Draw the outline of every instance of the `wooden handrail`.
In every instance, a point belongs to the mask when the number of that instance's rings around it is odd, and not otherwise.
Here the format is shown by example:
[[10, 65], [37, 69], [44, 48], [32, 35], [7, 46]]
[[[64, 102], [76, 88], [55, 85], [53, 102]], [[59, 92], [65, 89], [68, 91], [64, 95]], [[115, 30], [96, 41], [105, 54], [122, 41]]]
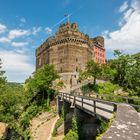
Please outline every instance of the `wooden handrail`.
[[[85, 104], [94, 108], [94, 113], [96, 113], [96, 108], [100, 109], [101, 110], [107, 112], [112, 113], [117, 110], [115, 109], [112, 110], [114, 111], [111, 111], [107, 109], [100, 107], [96, 106], [96, 102], [99, 102], [99, 100], [93, 99], [93, 103], [95, 104], [91, 104], [84, 101], [85, 97], [84, 99], [83, 96], [79, 95], [81, 96], [74, 96], [73, 98], [70, 96], [73, 96], [69, 94], [69, 95], [66, 93], [62, 93], [64, 98], [65, 99], [69, 102], [71, 102], [71, 99], [74, 99], [74, 102], [79, 101], [77, 102], [81, 102], [81, 107], [83, 108], [84, 103]], [[108, 105], [108, 101], [104, 101], [101, 103], [106, 104]], [[114, 107], [115, 106], [116, 107], [114, 104], [116, 103], [109, 103], [110, 105]], [[76, 97], [80, 97], [82, 99], [80, 100], [76, 99]]]
[[[85, 97], [83, 98], [92, 99], [94, 96], [94, 98], [99, 99], [100, 99], [103, 101], [107, 101], [111, 102], [120, 103], [118, 101], [114, 101], [114, 99], [119, 99], [126, 100], [121, 103], [125, 103], [124, 102], [134, 107], [135, 108], [140, 108], [140, 105], [137, 105], [129, 102], [133, 101], [137, 101], [140, 102], [140, 98], [134, 98], [130, 97], [118, 96], [109, 95], [99, 94], [95, 93], [97, 94], [90, 94], [92, 96], [89, 96], [89, 94], [84, 94], [81, 92], [83, 94], [81, 95]], [[73, 92], [75, 93], [70, 93], [73, 95], [79, 95], [79, 92]], [[105, 97], [109, 98], [111, 99], [101, 99], [103, 98]]]

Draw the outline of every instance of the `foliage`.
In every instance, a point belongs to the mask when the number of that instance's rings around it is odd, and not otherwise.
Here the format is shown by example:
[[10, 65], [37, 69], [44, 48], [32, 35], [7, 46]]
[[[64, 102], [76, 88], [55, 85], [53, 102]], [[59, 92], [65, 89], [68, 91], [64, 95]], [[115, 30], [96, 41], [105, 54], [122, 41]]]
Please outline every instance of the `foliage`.
[[26, 112], [23, 112], [21, 116], [19, 117], [19, 121], [20, 125], [24, 128], [27, 128], [29, 125], [30, 120], [35, 116], [36, 116], [39, 111], [40, 111], [40, 107], [39, 107], [36, 105], [31, 105], [31, 106], [27, 108]]
[[46, 65], [40, 69], [36, 71], [33, 75], [33, 76], [26, 80], [26, 83], [25, 88], [26, 92], [30, 93], [29, 97], [31, 101], [36, 100], [38, 104], [42, 104], [43, 100], [46, 99], [47, 99], [49, 104], [50, 98], [53, 99], [55, 95], [54, 94], [56, 93], [55, 90], [52, 89], [53, 83], [58, 77], [59, 79], [59, 77], [53, 65], [48, 65], [48, 64]]
[[110, 68], [110, 64], [108, 63], [106, 64], [102, 64], [101, 66], [102, 70], [100, 78], [105, 80], [114, 81], [115, 79], [115, 75], [116, 77], [117, 72], [115, 68]]
[[78, 134], [78, 128], [77, 124], [78, 126], [76, 118], [74, 116], [72, 119], [72, 127], [66, 135], [63, 140], [78, 140], [79, 139]]
[[86, 84], [88, 85], [83, 85], [80, 89], [82, 90], [83, 94], [88, 94], [92, 92], [92, 91], [96, 91], [97, 92], [98, 85], [94, 85], [90, 83]]
[[114, 91], [120, 89], [120, 87], [118, 85], [114, 84], [112, 84], [112, 83], [108, 81], [109, 82], [99, 83], [96, 89], [97, 91], [97, 93], [102, 94], [114, 94]]
[[96, 79], [100, 76], [101, 72], [101, 66], [97, 63], [92, 60], [88, 62], [86, 66], [86, 71], [85, 72], [81, 72], [80, 75], [80, 80], [81, 80], [85, 79], [89, 77], [93, 77], [94, 79], [93, 83], [95, 86], [96, 82]]
[[42, 68], [36, 71], [33, 75], [33, 76], [26, 80], [26, 84], [24, 85], [24, 89], [21, 84], [15, 83], [9, 83], [7, 82], [5, 77], [4, 76], [4, 71], [2, 71], [0, 66], [0, 117], [0, 121], [4, 122], [8, 124], [8, 133], [12, 135], [13, 136], [7, 139], [29, 139], [30, 135], [29, 127], [30, 121], [30, 120], [40, 112], [45, 110], [49, 110], [50, 108], [50, 101], [53, 100], [57, 92], [52, 88], [54, 80], [58, 78], [57, 72], [55, 70], [53, 65], [47, 65]]
[[71, 130], [66, 134], [66, 135], [63, 140], [78, 140], [78, 134], [75, 132]]
[[21, 85], [17, 84], [8, 83], [4, 85], [5, 89], [4, 91], [3, 89], [3, 93], [0, 94], [0, 121], [7, 122], [5, 123], [12, 122], [16, 119], [17, 119], [20, 114], [21, 113], [26, 102], [24, 95], [22, 94], [23, 88]]
[[78, 128], [77, 124], [78, 126], [77, 122], [76, 117], [73, 117], [72, 120], [72, 131], [76, 132], [77, 134], [78, 132]]
[[116, 59], [112, 60], [111, 60], [107, 63], [109, 64], [111, 69], [115, 69], [116, 71], [116, 75], [114, 75], [114, 80], [111, 82], [119, 84], [121, 86], [126, 90], [130, 91], [130, 93], [132, 89], [133, 91], [132, 95], [134, 95], [134, 94], [140, 97], [140, 70], [139, 72], [140, 66], [140, 53], [133, 55], [127, 55], [123, 54], [120, 52], [116, 50], [115, 53]]
[[97, 122], [100, 127], [99, 128], [99, 133], [96, 137], [96, 140], [100, 140], [102, 136], [108, 129], [111, 125], [115, 116], [115, 115], [114, 113], [114, 117], [108, 121], [102, 120], [103, 119], [98, 119]]
[[59, 127], [63, 124], [64, 120], [65, 119], [61, 118], [59, 119], [58, 119], [55, 125], [52, 135], [53, 137], [57, 136], [57, 131]]
[[0, 93], [2, 93], [3, 92], [6, 81], [6, 77], [4, 75], [5, 71], [1, 70], [2, 69], [2, 65], [1, 67], [2, 63], [0, 58]]

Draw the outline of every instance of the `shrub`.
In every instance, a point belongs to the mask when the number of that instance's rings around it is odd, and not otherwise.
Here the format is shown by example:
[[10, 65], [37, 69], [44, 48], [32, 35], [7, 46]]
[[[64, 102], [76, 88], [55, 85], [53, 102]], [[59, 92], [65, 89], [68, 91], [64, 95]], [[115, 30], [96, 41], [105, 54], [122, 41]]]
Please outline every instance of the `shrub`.
[[110, 82], [105, 82], [103, 83], [99, 83], [97, 89], [98, 93], [101, 94], [113, 94], [115, 90], [117, 90], [121, 87], [117, 86], [119, 85], [113, 84]]
[[66, 135], [64, 139], [62, 140], [78, 140], [78, 134], [72, 130], [70, 130]]
[[78, 130], [77, 121], [75, 117], [73, 117], [72, 120], [72, 127], [66, 135], [64, 139], [62, 140], [78, 140], [79, 138], [78, 134]]

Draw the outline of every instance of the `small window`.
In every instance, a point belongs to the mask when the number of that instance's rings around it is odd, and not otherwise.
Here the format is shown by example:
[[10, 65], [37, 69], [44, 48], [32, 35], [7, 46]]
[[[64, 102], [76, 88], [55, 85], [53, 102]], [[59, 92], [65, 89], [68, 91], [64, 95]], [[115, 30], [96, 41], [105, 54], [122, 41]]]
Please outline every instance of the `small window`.
[[76, 62], [78, 62], [78, 58], [76, 58]]
[[41, 56], [39, 59], [39, 65], [41, 65]]
[[78, 72], [78, 67], [76, 67], [76, 72]]
[[62, 63], [62, 59], [60, 59], [60, 63]]

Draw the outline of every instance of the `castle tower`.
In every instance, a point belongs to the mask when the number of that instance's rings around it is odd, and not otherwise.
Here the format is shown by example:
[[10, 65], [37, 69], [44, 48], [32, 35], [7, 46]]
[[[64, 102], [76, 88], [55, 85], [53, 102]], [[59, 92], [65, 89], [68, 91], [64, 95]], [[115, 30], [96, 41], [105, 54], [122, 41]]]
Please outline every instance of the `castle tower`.
[[90, 39], [89, 36], [79, 31], [78, 26], [76, 23], [72, 23], [68, 22], [66, 23], [61, 25], [58, 29], [54, 36], [49, 37], [40, 47], [36, 49], [36, 69], [40, 68], [41, 67], [45, 64], [54, 64], [56, 69], [60, 75], [65, 84], [71, 86], [77, 85], [79, 72], [81, 70], [85, 70], [86, 63], [90, 60], [95, 60], [94, 50], [93, 48], [95, 43], [96, 42], [92, 40], [94, 39]]

